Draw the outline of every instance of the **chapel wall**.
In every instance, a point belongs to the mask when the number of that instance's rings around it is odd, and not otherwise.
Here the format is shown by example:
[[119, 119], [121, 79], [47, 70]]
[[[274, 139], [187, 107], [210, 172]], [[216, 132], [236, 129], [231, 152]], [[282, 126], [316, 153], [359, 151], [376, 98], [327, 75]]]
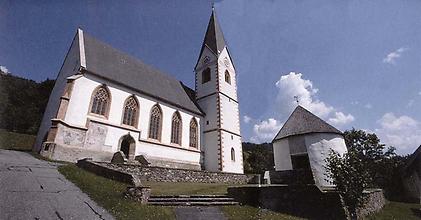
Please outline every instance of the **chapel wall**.
[[319, 187], [330, 187], [335, 186], [331, 183], [331, 179], [326, 174], [326, 158], [328, 158], [331, 149], [342, 155], [347, 152], [347, 150], [343, 136], [339, 134], [329, 133], [314, 133], [310, 134], [305, 134], [305, 143], [306, 143], [309, 160], [315, 182]]

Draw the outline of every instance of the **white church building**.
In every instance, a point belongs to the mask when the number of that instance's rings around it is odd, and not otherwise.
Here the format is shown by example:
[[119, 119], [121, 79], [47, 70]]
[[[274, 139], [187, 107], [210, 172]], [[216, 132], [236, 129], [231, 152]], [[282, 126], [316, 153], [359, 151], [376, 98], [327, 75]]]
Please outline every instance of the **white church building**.
[[43, 155], [56, 160], [73, 161], [88, 157], [100, 161], [110, 161], [114, 152], [123, 151], [128, 159], [132, 160], [139, 155], [143, 155], [153, 165], [159, 166], [236, 173], [243, 173], [242, 143], [240, 134], [239, 105], [237, 97], [236, 72], [215, 13], [213, 10], [195, 69], [195, 88], [191, 89], [173, 77], [145, 64], [141, 61], [116, 49], [98, 40], [78, 29], [58, 75], [39, 129], [34, 149]]

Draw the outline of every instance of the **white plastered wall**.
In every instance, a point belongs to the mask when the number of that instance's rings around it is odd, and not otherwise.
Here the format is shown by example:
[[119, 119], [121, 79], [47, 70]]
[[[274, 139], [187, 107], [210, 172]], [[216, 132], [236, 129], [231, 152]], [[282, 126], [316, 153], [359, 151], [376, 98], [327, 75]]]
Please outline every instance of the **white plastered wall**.
[[[235, 100], [237, 100], [237, 83], [236, 79], [237, 79], [236, 73], [227, 49], [226, 46], [220, 54], [218, 60], [219, 76], [220, 82], [219, 87], [221, 92], [227, 95], [231, 98]], [[229, 73], [231, 80], [231, 84], [225, 82], [225, 72], [227, 69]], [[230, 65], [226, 66], [226, 62], [230, 63], [228, 64]]]
[[204, 151], [205, 163], [205, 169], [211, 171], [219, 171], [219, 164], [218, 143], [218, 131], [212, 131], [214, 132], [210, 132], [203, 134]]
[[[205, 45], [205, 47], [201, 56], [199, 60], [199, 62], [195, 70], [196, 72], [196, 81], [197, 79], [196, 86], [196, 97], [199, 98], [210, 94], [216, 92], [216, 86], [217, 80], [216, 82], [217, 64], [217, 58], [214, 53], [212, 53]], [[202, 72], [208, 67], [209, 67], [211, 71], [211, 80], [207, 82], [202, 84]], [[210, 58], [209, 59], [207, 63], [203, 63], [206, 56]]]
[[[232, 134], [224, 131], [223, 130], [221, 135], [222, 139], [222, 143], [223, 149], [222, 147], [223, 155], [223, 171], [225, 172], [236, 173], [243, 173], [243, 157], [242, 152], [241, 137]], [[232, 160], [231, 155], [231, 148], [235, 149], [234, 150], [234, 160]]]
[[[107, 133], [104, 146], [102, 150], [116, 152], [119, 148], [119, 142], [121, 137], [129, 133], [136, 141], [136, 155], [143, 154], [153, 157], [166, 158], [173, 160], [189, 162], [190, 163], [200, 163], [200, 145], [201, 133], [198, 134], [199, 148], [196, 149], [189, 147], [189, 128], [191, 119], [194, 117], [198, 123], [198, 130], [201, 131], [201, 118], [185, 111], [163, 103], [159, 103], [162, 110], [163, 120], [161, 143], [166, 145], [170, 145], [174, 147], [163, 146], [158, 144], [147, 143], [141, 140], [148, 140], [149, 120], [151, 108], [159, 102], [138, 94], [135, 95], [139, 103], [139, 118], [137, 128], [133, 127], [128, 127], [121, 124], [124, 104], [125, 100], [133, 94], [126, 89], [115, 85], [111, 83], [106, 83], [111, 95], [111, 104], [108, 119], [95, 116], [89, 113], [89, 107], [93, 91], [99, 86], [103, 84], [102, 80], [92, 75], [85, 75], [74, 81], [74, 86], [65, 119], [65, 122], [71, 125], [85, 127], [88, 119], [102, 122], [107, 128]], [[182, 119], [182, 141], [181, 146], [170, 143], [171, 127], [171, 121], [173, 114], [178, 110]]]
[[347, 150], [343, 136], [339, 134], [327, 133], [314, 133], [305, 135], [305, 140], [310, 163], [312, 170], [313, 175], [316, 185], [323, 187], [329, 187], [333, 186], [330, 181], [331, 179], [326, 176], [326, 168], [325, 170], [326, 163], [325, 159], [328, 157], [331, 149], [342, 155], [347, 152]]
[[287, 137], [283, 139], [277, 140], [273, 143], [274, 162], [275, 164], [275, 170], [278, 171], [292, 170], [292, 163], [291, 159], [289, 146]]
[[239, 113], [238, 103], [231, 99], [221, 94], [219, 94], [220, 98], [221, 122], [221, 128], [227, 130], [236, 134], [240, 134], [240, 130]]

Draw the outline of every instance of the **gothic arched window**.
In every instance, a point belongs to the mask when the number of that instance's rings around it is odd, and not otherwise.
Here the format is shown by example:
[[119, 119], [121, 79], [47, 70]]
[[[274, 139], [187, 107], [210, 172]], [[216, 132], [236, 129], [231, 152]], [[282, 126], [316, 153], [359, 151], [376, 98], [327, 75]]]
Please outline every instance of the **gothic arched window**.
[[172, 119], [171, 136], [171, 143], [173, 143], [181, 145], [182, 127], [182, 122], [180, 114], [177, 112], [176, 111], [173, 115]]
[[150, 117], [149, 136], [149, 138], [159, 140], [161, 139], [161, 135], [162, 119], [162, 112], [159, 106], [157, 105], [156, 105], [152, 107]]
[[235, 152], [234, 148], [231, 148], [231, 160], [234, 161], [235, 161]]
[[130, 96], [125, 102], [123, 112], [123, 118], [122, 122], [123, 124], [135, 127], [137, 127], [138, 116], [139, 112], [139, 108], [138, 103], [135, 97], [134, 96]]
[[110, 95], [106, 87], [104, 86], [102, 86], [98, 88], [93, 92], [91, 103], [91, 108], [90, 112], [95, 114], [105, 116], [107, 117], [108, 115], [108, 110], [110, 103]]
[[198, 129], [197, 122], [194, 117], [191, 121], [190, 124], [190, 128], [189, 137], [190, 141], [189, 146], [194, 148], [198, 148]]
[[202, 75], [202, 84], [203, 84], [211, 80], [211, 73], [210, 68], [205, 68], [207, 69], [203, 70]]
[[225, 81], [229, 84], [231, 84], [231, 78], [229, 73], [226, 69], [225, 74]]

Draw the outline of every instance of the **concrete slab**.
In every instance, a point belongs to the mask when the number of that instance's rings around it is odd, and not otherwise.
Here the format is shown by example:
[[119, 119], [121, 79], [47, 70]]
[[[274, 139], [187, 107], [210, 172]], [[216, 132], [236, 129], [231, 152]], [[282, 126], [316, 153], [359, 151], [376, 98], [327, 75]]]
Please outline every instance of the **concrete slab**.
[[58, 164], [39, 160], [26, 153], [22, 152], [4, 150], [0, 150], [0, 219], [67, 219], [114, 219], [106, 210], [99, 206], [78, 188], [57, 171]]
[[222, 211], [217, 207], [176, 207], [175, 209], [176, 219], [181, 220], [206, 220], [210, 219], [215, 220], [225, 220], [227, 219], [224, 215]]

